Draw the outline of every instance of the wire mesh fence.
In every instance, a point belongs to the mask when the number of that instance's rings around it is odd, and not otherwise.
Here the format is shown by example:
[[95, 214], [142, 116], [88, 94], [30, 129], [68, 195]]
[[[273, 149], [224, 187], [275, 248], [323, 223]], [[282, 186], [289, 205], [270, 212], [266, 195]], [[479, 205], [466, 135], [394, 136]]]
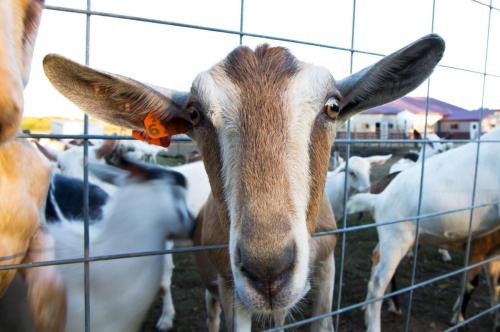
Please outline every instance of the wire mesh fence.
[[[281, 327], [272, 328], [265, 331], [297, 328], [327, 317], [334, 318], [336, 330], [342, 330], [341, 320], [343, 314], [356, 310], [376, 301], [387, 299], [395, 295], [407, 294], [407, 300], [405, 318], [401, 325], [405, 331], [413, 330], [411, 320], [416, 319], [412, 314], [414, 299], [414, 291], [424, 287], [453, 277], [462, 276], [461, 295], [466, 288], [466, 272], [494, 261], [497, 257], [490, 257], [478, 263], [469, 264], [472, 236], [471, 228], [475, 209], [490, 206], [498, 206], [499, 202], [479, 205], [476, 201], [476, 191], [481, 147], [485, 144], [499, 144], [500, 140], [480, 140], [479, 136], [469, 139], [450, 139], [446, 142], [461, 144], [473, 142], [477, 145], [473, 178], [473, 186], [470, 204], [458, 209], [452, 209], [430, 213], [421, 213], [422, 196], [424, 191], [425, 160], [427, 145], [439, 142], [427, 139], [395, 139], [391, 138], [361, 139], [353, 134], [352, 123], [349, 119], [342, 138], [337, 139], [335, 144], [343, 147], [346, 165], [343, 202], [345, 207], [349, 198], [347, 189], [349, 164], [353, 146], [357, 144], [373, 145], [383, 143], [389, 146], [398, 144], [407, 145], [422, 144], [423, 156], [421, 161], [420, 185], [418, 197], [418, 207], [416, 215], [396, 220], [387, 220], [358, 225], [349, 225], [349, 216], [344, 213], [338, 229], [314, 233], [314, 237], [334, 234], [338, 235], [339, 239], [336, 250], [337, 261], [335, 309], [331, 312], [318, 316], [292, 322]], [[416, 242], [413, 247], [413, 257], [411, 263], [409, 286], [389, 292], [383, 296], [351, 304], [345, 304], [345, 295], [349, 290], [345, 288], [345, 263], [349, 258], [347, 234], [365, 231], [403, 222], [413, 222], [416, 226]], [[247, 31], [245, 27], [245, 9], [252, 0], [239, 1], [239, 29], [220, 28], [216, 26], [202, 25], [103, 11], [93, 10], [93, 0], [86, 0], [85, 6], [72, 8], [54, 5], [49, 2], [45, 5], [45, 11], [69, 13], [85, 17], [84, 64], [92, 64], [91, 31], [94, 23], [93, 18], [120, 20], [145, 23], [180, 29], [173, 32], [181, 34], [186, 31], [195, 30], [210, 32], [220, 38], [233, 35], [238, 38], [229, 42], [232, 46], [243, 45], [254, 39], [273, 42], [283, 42], [292, 45], [299, 45], [314, 49], [327, 49], [344, 53], [348, 56], [349, 74], [354, 72], [354, 55], [377, 57], [385, 55], [377, 51], [356, 48], [357, 16], [359, 1], [352, 0], [352, 11], [350, 41], [348, 46], [324, 43]], [[419, 237], [421, 220], [470, 210], [469, 229], [462, 267], [422, 281], [417, 280], [417, 267], [422, 263], [419, 259]], [[84, 257], [78, 258], [22, 264], [0, 266], [0, 270], [79, 263], [84, 264], [85, 299], [85, 330], [90, 332], [90, 287], [89, 264], [93, 262], [157, 255], [189, 253], [206, 250], [225, 249], [227, 244], [185, 247], [145, 252], [133, 252], [122, 254], [98, 256], [91, 256], [89, 249], [89, 182], [88, 159], [89, 139], [107, 139], [130, 140], [131, 136], [115, 135], [98, 135], [89, 133], [89, 119], [85, 115], [83, 134], [39, 134], [35, 133], [21, 137], [68, 139], [82, 139], [84, 158]], [[484, 103], [487, 80], [500, 78], [500, 73], [493, 73], [489, 71], [488, 63], [489, 59], [491, 16], [500, 11], [492, 0], [486, 2], [471, 0], [476, 6], [483, 7], [488, 14], [487, 28], [484, 32], [486, 40], [483, 59], [482, 68], [466, 68], [452, 64], [440, 63], [439, 68], [473, 74], [481, 76], [481, 95], [479, 125], [480, 134], [483, 121]], [[426, 84], [426, 105], [423, 137], [428, 135], [431, 91], [434, 78], [430, 77]], [[500, 304], [496, 304], [451, 327], [446, 331], [453, 331], [499, 308]], [[434, 0], [431, 7], [430, 23], [426, 32], [435, 32], [435, 22], [440, 19], [436, 12], [436, 3], [440, 0]], [[183, 138], [177, 139], [173, 141], [185, 141], [190, 139]]]

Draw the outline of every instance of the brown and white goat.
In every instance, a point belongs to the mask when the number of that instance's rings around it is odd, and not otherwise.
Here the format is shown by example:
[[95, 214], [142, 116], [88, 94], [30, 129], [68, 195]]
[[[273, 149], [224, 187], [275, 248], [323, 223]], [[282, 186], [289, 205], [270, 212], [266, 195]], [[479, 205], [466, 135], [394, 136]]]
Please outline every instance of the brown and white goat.
[[[19, 128], [23, 112], [23, 89], [28, 80], [34, 43], [43, 5], [41, 0], [1, 0], [0, 5], [0, 218], [0, 265], [6, 265], [53, 259], [53, 249], [52, 240], [42, 225], [40, 214], [46, 198], [50, 177], [50, 165], [45, 159], [27, 140], [14, 138]], [[60, 331], [64, 328], [66, 307], [64, 288], [53, 267], [38, 267], [18, 270], [26, 280], [28, 287], [28, 299], [37, 331]], [[0, 295], [4, 293], [16, 273], [16, 269], [0, 270]]]
[[[429, 35], [382, 59], [376, 64], [337, 82], [325, 68], [299, 61], [285, 48], [264, 45], [252, 50], [247, 47], [238, 47], [223, 60], [195, 78], [190, 92], [180, 92], [152, 87], [124, 77], [91, 69], [57, 55], [48, 55], [44, 61], [45, 72], [55, 87], [84, 110], [102, 120], [143, 132], [144, 139], [168, 144], [171, 134], [186, 132], [198, 144], [209, 177], [213, 198], [208, 202], [200, 232], [200, 244], [229, 243], [229, 250], [207, 251], [208, 261], [216, 272], [218, 289], [228, 328], [232, 327], [232, 295], [235, 290], [237, 300], [234, 326], [239, 331], [250, 330], [252, 314], [274, 315], [280, 325], [287, 314], [306, 294], [310, 286], [309, 281], [317, 282], [313, 314], [329, 312], [332, 304], [334, 273], [333, 248], [335, 244], [335, 236], [312, 237], [313, 232], [335, 228], [333, 214], [323, 192], [330, 151], [336, 129], [351, 116], [365, 109], [391, 101], [412, 90], [428, 77], [443, 54], [444, 42], [438, 35]], [[329, 318], [312, 325], [313, 330], [334, 330]], [[319, 277], [313, 274], [320, 267], [325, 273]]]

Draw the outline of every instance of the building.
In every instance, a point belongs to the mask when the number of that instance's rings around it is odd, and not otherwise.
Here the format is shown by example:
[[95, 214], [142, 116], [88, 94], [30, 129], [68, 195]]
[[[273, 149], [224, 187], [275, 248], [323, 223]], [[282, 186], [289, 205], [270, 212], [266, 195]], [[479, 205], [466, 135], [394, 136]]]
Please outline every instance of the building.
[[[447, 115], [436, 124], [436, 131], [439, 136], [457, 139], [462, 139], [477, 138], [479, 134], [479, 122], [481, 118], [481, 110], [458, 112], [453, 112]], [[494, 110], [484, 109], [482, 116], [482, 133], [488, 132], [500, 124], [500, 110]]]
[[[79, 120], [65, 119], [56, 119], [51, 121], [51, 133], [54, 134], [68, 135], [83, 134], [84, 129], [83, 126], [83, 121]], [[102, 122], [94, 121], [89, 121], [88, 134], [104, 134], [104, 127]]]
[[[390, 103], [367, 110], [353, 117], [351, 121], [351, 134], [353, 138], [370, 139], [399, 139], [412, 138], [414, 129], [423, 133], [426, 125], [427, 97], [404, 97]], [[442, 137], [463, 138], [476, 137], [479, 131], [479, 123], [480, 111], [469, 111], [460, 107], [429, 97], [427, 127], [427, 133], [435, 133]], [[483, 110], [483, 133], [490, 130], [500, 123], [500, 110]], [[345, 137], [346, 126], [344, 125], [338, 133], [338, 137]]]

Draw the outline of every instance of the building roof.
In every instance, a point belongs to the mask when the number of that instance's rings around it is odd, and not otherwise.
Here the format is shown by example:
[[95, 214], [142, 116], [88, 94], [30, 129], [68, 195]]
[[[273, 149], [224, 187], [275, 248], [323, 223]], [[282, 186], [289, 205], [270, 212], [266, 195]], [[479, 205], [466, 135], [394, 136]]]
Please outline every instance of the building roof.
[[[395, 115], [405, 110], [415, 114], [425, 114], [426, 111], [427, 97], [403, 97], [387, 104], [385, 104], [365, 111], [364, 114], [393, 114]], [[429, 113], [434, 114], [442, 115], [443, 117], [441, 121], [479, 121], [481, 113], [479, 110], [470, 111], [454, 105], [433, 98], [429, 98]], [[489, 117], [500, 110], [496, 110], [484, 109], [483, 114], [483, 118]]]
[[[460, 111], [450, 113], [445, 116], [442, 120], [443, 121], [479, 121], [481, 117], [481, 113], [479, 108], [478, 110], [470, 111]], [[497, 111], [494, 110], [484, 109], [483, 114], [483, 118], [486, 118], [492, 115]]]
[[[397, 114], [405, 110], [415, 114], [425, 114], [426, 111], [427, 97], [403, 97], [390, 103], [379, 106], [368, 110], [363, 113], [368, 114]], [[429, 112], [437, 114], [446, 115], [450, 113], [467, 111], [459, 107], [433, 98], [429, 98]]]

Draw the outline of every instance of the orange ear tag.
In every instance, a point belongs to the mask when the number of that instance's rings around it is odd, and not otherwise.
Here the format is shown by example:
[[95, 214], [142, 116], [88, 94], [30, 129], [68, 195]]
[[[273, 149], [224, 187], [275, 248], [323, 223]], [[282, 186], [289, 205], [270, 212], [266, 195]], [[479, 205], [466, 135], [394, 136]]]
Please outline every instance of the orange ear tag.
[[169, 147], [171, 140], [171, 136], [177, 134], [186, 133], [188, 130], [188, 125], [187, 121], [180, 119], [171, 119], [164, 125], [160, 119], [156, 115], [152, 113], [148, 113], [143, 121], [146, 132], [133, 130], [132, 135], [134, 138], [148, 143], [165, 147]]
[[154, 138], [159, 138], [167, 136], [171, 136], [188, 132], [188, 122], [182, 119], [173, 118], [169, 120], [164, 125], [156, 115], [152, 113], [148, 113], [144, 120], [144, 126], [149, 137]]
[[138, 140], [143, 141], [149, 144], [152, 144], [164, 147], [168, 147], [170, 145], [171, 141], [171, 137], [167, 136], [159, 138], [152, 138], [148, 136], [145, 132], [141, 131], [133, 130], [132, 133], [132, 137]]

